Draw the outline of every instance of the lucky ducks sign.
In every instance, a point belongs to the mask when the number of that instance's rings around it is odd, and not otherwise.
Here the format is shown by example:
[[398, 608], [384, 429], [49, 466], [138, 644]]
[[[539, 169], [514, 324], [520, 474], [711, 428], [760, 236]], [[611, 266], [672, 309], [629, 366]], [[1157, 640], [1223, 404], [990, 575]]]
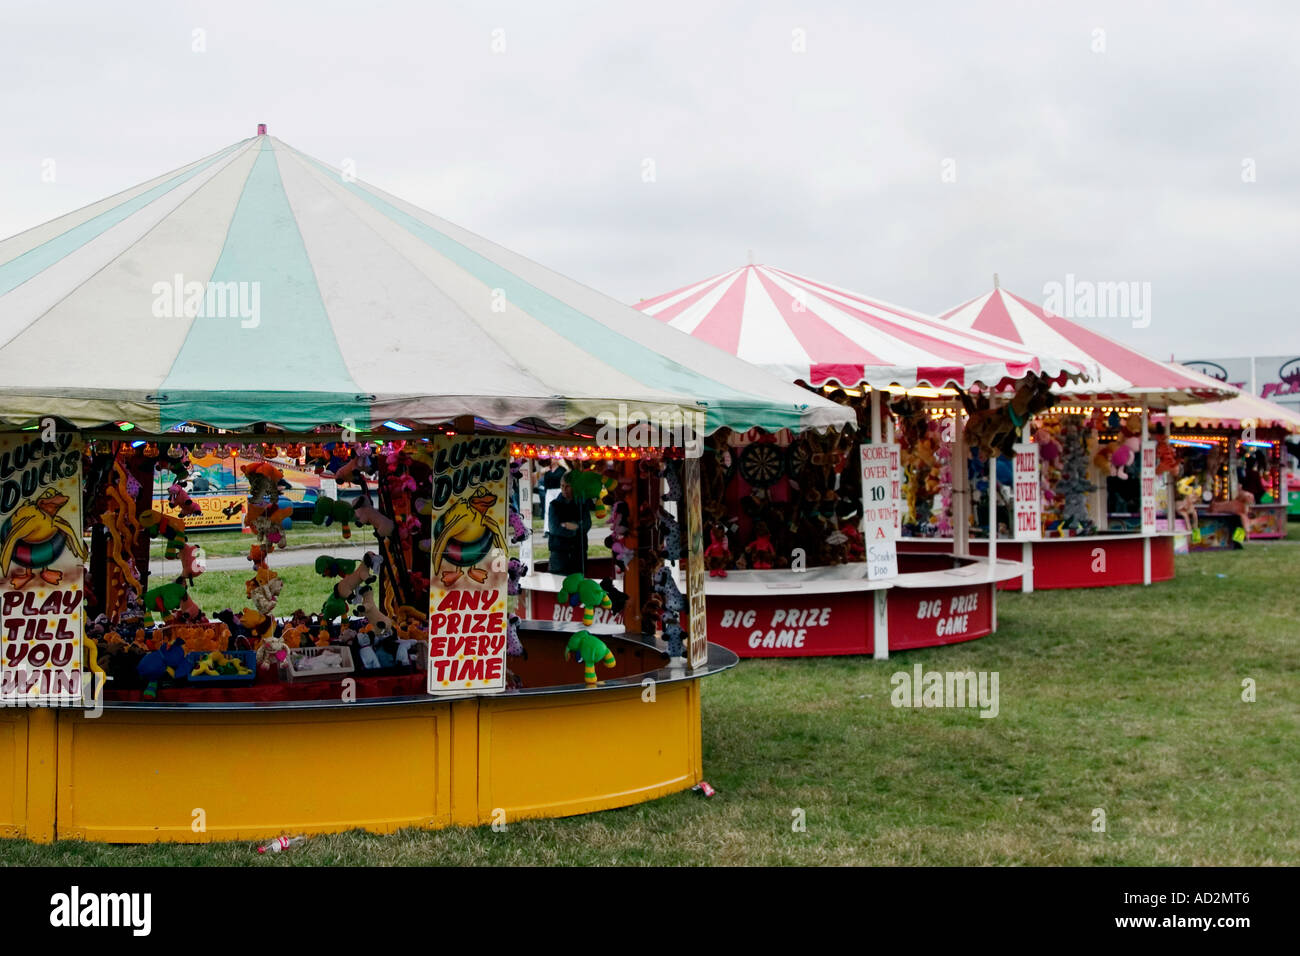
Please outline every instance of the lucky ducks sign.
[[431, 502], [432, 526], [430, 592], [428, 686], [429, 694], [495, 693], [505, 690], [508, 617], [508, 545], [504, 530], [508, 524], [508, 440], [467, 436], [440, 436], [435, 439]]
[[85, 547], [82, 537], [81, 492], [81, 446], [76, 434], [55, 432], [52, 420], [46, 430], [0, 435], [0, 705], [82, 703], [82, 635]]

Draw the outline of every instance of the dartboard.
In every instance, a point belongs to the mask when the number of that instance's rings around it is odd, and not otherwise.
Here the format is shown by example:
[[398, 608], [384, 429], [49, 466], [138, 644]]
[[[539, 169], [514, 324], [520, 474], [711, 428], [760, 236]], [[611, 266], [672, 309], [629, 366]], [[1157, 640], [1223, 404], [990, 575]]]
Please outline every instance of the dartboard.
[[749, 485], [759, 488], [768, 488], [779, 479], [785, 466], [784, 456], [780, 448], [770, 443], [752, 444], [740, 455], [739, 467], [741, 476]]
[[806, 442], [802, 441], [797, 441], [790, 446], [787, 458], [787, 474], [796, 480], [798, 475], [807, 464], [811, 453]]

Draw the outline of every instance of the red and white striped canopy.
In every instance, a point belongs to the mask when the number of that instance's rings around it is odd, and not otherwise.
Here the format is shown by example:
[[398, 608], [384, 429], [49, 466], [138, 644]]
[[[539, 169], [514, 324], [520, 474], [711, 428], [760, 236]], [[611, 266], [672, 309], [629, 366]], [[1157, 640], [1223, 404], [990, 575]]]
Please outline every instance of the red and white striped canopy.
[[1153, 359], [1129, 347], [1063, 317], [1050, 314], [1041, 307], [996, 286], [992, 291], [942, 314], [940, 318], [959, 330], [981, 332], [1006, 339], [1031, 352], [1045, 351], [1091, 365], [1099, 372], [1086, 382], [1080, 382], [1063, 389], [1068, 395], [1106, 400], [1152, 399], [1157, 406], [1195, 402], [1228, 397], [1237, 393], [1233, 389], [1211, 385], [1210, 380]]
[[848, 387], [867, 385], [874, 388], [981, 384], [989, 388], [1020, 379], [1032, 371], [1058, 380], [1088, 372], [1087, 363], [1070, 361], [1048, 352], [1027, 349], [979, 332], [963, 332], [920, 313], [767, 266], [749, 265], [637, 303], [634, 308], [789, 380], [801, 380], [815, 387], [830, 383]]

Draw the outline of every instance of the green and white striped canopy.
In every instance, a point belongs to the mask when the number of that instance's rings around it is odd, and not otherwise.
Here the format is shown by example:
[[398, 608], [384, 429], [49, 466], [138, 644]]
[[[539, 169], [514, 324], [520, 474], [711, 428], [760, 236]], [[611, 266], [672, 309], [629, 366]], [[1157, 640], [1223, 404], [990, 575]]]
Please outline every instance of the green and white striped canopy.
[[561, 429], [593, 417], [637, 416], [672, 426], [685, 413], [706, 412], [706, 430], [827, 426], [851, 423], [851, 413], [594, 291], [306, 156], [272, 137], [260, 135], [0, 243], [0, 421], [17, 426], [51, 414], [84, 428], [122, 420], [154, 433], [188, 421], [234, 430], [265, 421], [295, 432], [350, 420], [360, 428], [387, 420], [432, 424], [472, 415], [504, 427], [532, 418]]

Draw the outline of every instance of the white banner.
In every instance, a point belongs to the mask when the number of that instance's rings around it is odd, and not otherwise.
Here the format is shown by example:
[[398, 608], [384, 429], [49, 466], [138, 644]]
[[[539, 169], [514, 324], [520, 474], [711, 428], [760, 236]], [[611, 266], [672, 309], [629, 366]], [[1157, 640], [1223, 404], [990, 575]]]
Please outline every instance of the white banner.
[[1141, 449], [1140, 490], [1140, 506], [1142, 535], [1155, 535], [1157, 528], [1156, 487], [1157, 447], [1155, 442], [1143, 442]]
[[901, 507], [898, 476], [899, 446], [895, 444], [860, 444], [862, 491], [862, 531], [866, 554], [868, 579], [874, 580], [897, 576], [897, 541]]
[[1041, 489], [1039, 473], [1039, 446], [1033, 443], [1014, 444], [1013, 490], [1014, 494], [1013, 515], [1014, 521], [1013, 536], [1015, 540], [1037, 540], [1041, 538]]

